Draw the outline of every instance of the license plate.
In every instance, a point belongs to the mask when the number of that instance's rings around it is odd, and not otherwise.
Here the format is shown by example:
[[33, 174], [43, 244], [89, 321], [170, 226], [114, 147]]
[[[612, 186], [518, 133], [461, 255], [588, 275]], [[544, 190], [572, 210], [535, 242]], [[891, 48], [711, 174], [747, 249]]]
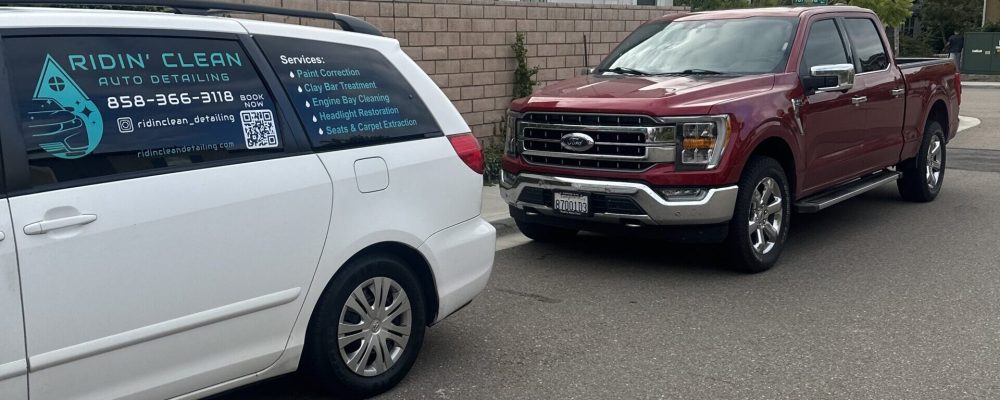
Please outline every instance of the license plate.
[[554, 192], [553, 209], [557, 212], [572, 215], [589, 215], [589, 199], [588, 195], [582, 194]]

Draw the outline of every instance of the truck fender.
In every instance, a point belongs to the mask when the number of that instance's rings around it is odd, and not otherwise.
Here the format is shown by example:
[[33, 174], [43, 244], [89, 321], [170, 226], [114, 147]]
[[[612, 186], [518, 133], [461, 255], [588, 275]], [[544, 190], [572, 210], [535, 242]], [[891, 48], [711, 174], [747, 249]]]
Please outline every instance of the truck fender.
[[746, 136], [746, 140], [740, 140], [743, 144], [738, 147], [737, 153], [742, 155], [738, 165], [737, 173], [740, 174], [752, 155], [763, 153], [778, 160], [786, 171], [792, 187], [792, 194], [796, 189], [796, 182], [801, 181], [801, 174], [805, 167], [803, 158], [796, 155], [802, 150], [799, 138], [794, 129], [778, 120], [774, 119], [767, 121], [755, 128]]
[[[921, 122], [924, 124], [932, 118], [935, 111], [934, 106], [940, 102], [944, 107], [945, 121], [946, 125], [944, 127], [949, 140], [952, 136], [952, 132], [957, 130], [957, 126], [953, 126], [953, 119], [957, 119], [957, 116], [954, 116], [948, 101], [948, 97], [945, 89], [941, 86], [936, 86], [929, 97], [929, 100], [925, 103], [923, 113], [924, 118]], [[922, 139], [924, 132], [924, 125], [918, 126]]]

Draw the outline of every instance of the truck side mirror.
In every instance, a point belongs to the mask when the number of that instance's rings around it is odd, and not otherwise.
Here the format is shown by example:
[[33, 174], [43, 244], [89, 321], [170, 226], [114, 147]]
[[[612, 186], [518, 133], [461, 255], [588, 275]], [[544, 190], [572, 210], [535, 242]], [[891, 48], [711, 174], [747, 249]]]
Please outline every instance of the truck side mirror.
[[807, 92], [827, 92], [846, 91], [852, 88], [854, 84], [856, 72], [853, 64], [832, 64], [815, 66], [811, 68], [811, 76], [804, 78], [803, 83]]

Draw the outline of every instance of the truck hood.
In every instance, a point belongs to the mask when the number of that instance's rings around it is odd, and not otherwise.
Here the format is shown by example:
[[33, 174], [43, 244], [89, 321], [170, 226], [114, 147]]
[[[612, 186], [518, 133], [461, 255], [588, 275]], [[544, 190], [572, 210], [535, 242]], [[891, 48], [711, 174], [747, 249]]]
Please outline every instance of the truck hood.
[[626, 76], [603, 76], [589, 75], [570, 79], [546, 86], [528, 97], [515, 100], [512, 104], [512, 110], [520, 112], [580, 112], [634, 114], [639, 113], [652, 116], [695, 115], [708, 114], [718, 104], [770, 90], [774, 85], [774, 75], [732, 76], [652, 76], [648, 77]]

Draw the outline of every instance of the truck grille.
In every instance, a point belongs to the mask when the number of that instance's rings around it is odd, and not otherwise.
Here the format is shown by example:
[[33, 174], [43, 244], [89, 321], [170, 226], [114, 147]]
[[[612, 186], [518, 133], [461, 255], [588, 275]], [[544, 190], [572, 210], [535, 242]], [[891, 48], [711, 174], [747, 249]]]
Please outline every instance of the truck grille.
[[[675, 125], [664, 125], [649, 117], [629, 115], [527, 113], [518, 123], [518, 138], [524, 159], [529, 163], [574, 168], [631, 171], [643, 171], [658, 163], [674, 161]], [[573, 149], [563, 145], [563, 137], [572, 134], [582, 134], [591, 140], [589, 148]]]

